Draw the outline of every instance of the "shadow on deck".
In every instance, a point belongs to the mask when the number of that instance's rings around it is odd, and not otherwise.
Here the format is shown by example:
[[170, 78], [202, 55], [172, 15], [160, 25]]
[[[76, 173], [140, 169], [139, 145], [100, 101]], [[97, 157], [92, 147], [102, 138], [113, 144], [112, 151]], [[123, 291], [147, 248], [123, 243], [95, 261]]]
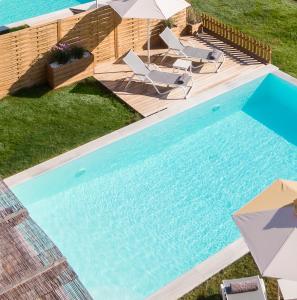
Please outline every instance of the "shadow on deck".
[[[137, 82], [133, 82], [125, 92], [125, 87], [128, 79], [132, 74], [130, 68], [123, 63], [121, 59], [115, 61], [98, 64], [95, 69], [95, 73], [94, 77], [131, 107], [145, 117], [151, 115], [167, 108], [171, 105], [187, 100], [183, 99], [183, 92], [179, 89], [172, 90], [164, 96], [159, 96], [151, 85]], [[197, 37], [183, 37], [182, 40], [185, 44], [207, 49], [216, 48], [223, 51], [226, 58], [222, 67], [218, 73], [215, 73], [215, 65], [210, 63], [197, 63], [193, 75], [194, 84], [189, 97], [194, 97], [203, 91], [210, 89], [220, 84], [235, 78], [240, 75], [247, 74], [263, 67], [266, 66], [253, 58], [233, 47], [208, 34], [203, 33]], [[172, 65], [176, 58], [170, 57], [166, 58], [165, 63], [161, 63], [162, 55], [167, 49], [154, 49], [152, 52], [152, 62], [156, 64], [164, 71], [172, 72]], [[137, 54], [146, 62], [146, 52], [142, 51]]]

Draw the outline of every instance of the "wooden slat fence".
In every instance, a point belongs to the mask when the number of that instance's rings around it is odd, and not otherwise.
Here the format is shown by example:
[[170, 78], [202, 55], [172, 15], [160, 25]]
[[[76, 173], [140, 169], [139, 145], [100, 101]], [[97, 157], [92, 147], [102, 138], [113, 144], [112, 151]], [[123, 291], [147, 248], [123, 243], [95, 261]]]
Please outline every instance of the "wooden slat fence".
[[[130, 49], [139, 50], [144, 48], [147, 44], [147, 21], [140, 19], [124, 19], [121, 23], [117, 28], [117, 44], [118, 56], [121, 56], [125, 53]], [[160, 42], [159, 35], [164, 28], [164, 23], [157, 20], [150, 22], [151, 28], [151, 41], [152, 45], [158, 46]], [[173, 20], [176, 26], [173, 30], [178, 36], [182, 33], [186, 26], [186, 9], [173, 17]]]
[[202, 14], [201, 19], [203, 26], [204, 31], [213, 35], [219, 38], [225, 42], [231, 44], [242, 51], [264, 63], [271, 63], [272, 53], [271, 47], [253, 38], [230, 26], [225, 24], [210, 16], [206, 14]]
[[[51, 48], [59, 42], [63, 42], [73, 45], [80, 45], [84, 47], [94, 54], [95, 64], [104, 61], [120, 57], [130, 49], [138, 50], [146, 46], [147, 36], [146, 21], [139, 19], [131, 19], [121, 20], [113, 10], [107, 5], [98, 9], [86, 12], [53, 22], [32, 27], [0, 36], [0, 97], [4, 96], [9, 93], [12, 93], [22, 88], [40, 84], [46, 82], [46, 65], [48, 61]], [[177, 26], [174, 31], [178, 34], [186, 27], [186, 10], [173, 17]], [[152, 40], [160, 42], [157, 38], [160, 32], [164, 27], [163, 23], [158, 21], [152, 21]]]
[[[130, 49], [138, 50], [146, 48], [147, 38], [147, 24], [146, 20], [138, 19], [127, 19], [121, 20], [113, 10], [107, 5], [98, 9], [86, 12], [60, 20], [27, 28], [16, 32], [0, 35], [0, 97], [1, 97], [25, 87], [41, 84], [46, 82], [46, 65], [49, 60], [49, 55], [51, 48], [59, 42], [64, 42], [73, 45], [81, 45], [94, 54], [95, 64], [103, 61], [112, 60], [122, 56]], [[207, 15], [203, 14], [201, 18], [204, 30], [239, 48], [261, 61], [267, 63], [271, 62], [271, 48], [268, 46], [254, 39], [231, 27], [226, 25]], [[187, 11], [184, 10], [173, 17], [174, 22], [177, 26], [172, 30], [178, 35], [184, 32], [187, 22]], [[158, 36], [164, 26], [162, 22], [156, 20], [151, 22], [152, 36], [152, 45], [156, 45], [161, 42]]]
[[[10, 90], [14, 91], [24, 87], [39, 84], [45, 81], [45, 74], [44, 67], [48, 59], [48, 52], [57, 42], [57, 23], [55, 22], [39, 26], [25, 29], [0, 36], [0, 54], [1, 58], [0, 63], [0, 95], [6, 95]], [[28, 74], [28, 70], [30, 70], [30, 74]]]
[[58, 39], [61, 42], [67, 43], [71, 45], [80, 45], [87, 49], [94, 54], [95, 59], [95, 63], [114, 58], [116, 57], [115, 40], [115, 29], [116, 25], [115, 20], [115, 15], [113, 11], [108, 5], [97, 10], [76, 15], [59, 21], [58, 24], [58, 30], [59, 34]]

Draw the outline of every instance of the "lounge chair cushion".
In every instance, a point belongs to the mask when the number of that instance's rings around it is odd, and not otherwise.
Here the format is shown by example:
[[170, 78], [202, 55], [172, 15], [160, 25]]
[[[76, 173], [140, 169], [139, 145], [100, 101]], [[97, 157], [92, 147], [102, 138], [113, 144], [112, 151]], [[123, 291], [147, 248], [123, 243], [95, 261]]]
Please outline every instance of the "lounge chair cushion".
[[230, 293], [234, 294], [239, 293], [244, 293], [258, 290], [258, 287], [257, 282], [250, 281], [246, 281], [244, 282], [236, 282], [230, 283]]
[[184, 73], [184, 74], [179, 76], [176, 81], [178, 85], [179, 84], [184, 84], [187, 80], [189, 76], [188, 74]]
[[218, 60], [220, 57], [222, 53], [222, 52], [216, 49], [212, 49], [214, 50], [210, 52], [209, 55], [209, 59], [214, 60]]
[[[223, 285], [225, 289], [226, 295], [226, 299], [229, 300], [267, 300], [262, 288], [260, 280], [258, 276], [255, 276], [251, 277], [237, 279], [227, 280], [223, 280]], [[240, 293], [232, 294], [230, 292], [230, 287], [231, 283], [244, 282], [254, 282], [257, 284], [258, 288], [256, 291], [252, 291], [244, 293]]]

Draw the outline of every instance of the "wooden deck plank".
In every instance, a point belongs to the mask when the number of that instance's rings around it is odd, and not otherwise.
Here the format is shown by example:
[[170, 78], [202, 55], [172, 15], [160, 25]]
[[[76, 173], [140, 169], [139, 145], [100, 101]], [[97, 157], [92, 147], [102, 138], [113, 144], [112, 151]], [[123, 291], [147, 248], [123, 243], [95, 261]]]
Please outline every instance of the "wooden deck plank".
[[[171, 105], [184, 101], [182, 91], [177, 89], [171, 91], [167, 95], [160, 97], [155, 91], [151, 85], [141, 83], [133, 82], [125, 92], [125, 86], [129, 77], [132, 74], [130, 69], [120, 60], [101, 63], [96, 66], [94, 77], [126, 103], [128, 105], [145, 117], [151, 115], [167, 108]], [[200, 93], [239, 76], [243, 74], [247, 74], [265, 66], [265, 65], [252, 58], [229, 45], [226, 44], [212, 36], [203, 33], [199, 38], [191, 37], [183, 37], [183, 43], [197, 47], [210, 49], [214, 47], [224, 51], [226, 59], [219, 73], [214, 73], [215, 64], [203, 64], [193, 72], [193, 78], [194, 84], [189, 97], [195, 97]], [[166, 59], [164, 65], [161, 61], [164, 49], [152, 50], [152, 61], [158, 65], [162, 70], [172, 72], [171, 66], [175, 58], [170, 58]], [[143, 60], [146, 61], [146, 51], [138, 53]]]

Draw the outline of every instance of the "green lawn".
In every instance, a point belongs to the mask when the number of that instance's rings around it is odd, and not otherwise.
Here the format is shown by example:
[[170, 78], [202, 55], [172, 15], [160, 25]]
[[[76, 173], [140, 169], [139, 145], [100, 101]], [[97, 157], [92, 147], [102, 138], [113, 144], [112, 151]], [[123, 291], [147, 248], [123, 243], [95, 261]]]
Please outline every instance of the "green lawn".
[[4, 178], [48, 159], [115, 130], [140, 119], [140, 115], [132, 111], [93, 79], [88, 79], [79, 83], [54, 91], [45, 86], [24, 90], [13, 96], [9, 96], [0, 101], [0, 176]]
[[[180, 299], [183, 300], [221, 300], [219, 288], [220, 284], [223, 279], [228, 279], [245, 277], [254, 276], [259, 274], [257, 267], [251, 255], [248, 254], [237, 261], [223, 270]], [[265, 283], [268, 296], [268, 300], [277, 300], [277, 285], [276, 281], [271, 279], [269, 280], [265, 279]]]
[[297, 1], [291, 0], [203, 0], [191, 0], [192, 3], [199, 11], [207, 13], [219, 19], [264, 42], [272, 46], [273, 52], [273, 64], [277, 65], [282, 70], [296, 77], [297, 77], [297, 5]]

